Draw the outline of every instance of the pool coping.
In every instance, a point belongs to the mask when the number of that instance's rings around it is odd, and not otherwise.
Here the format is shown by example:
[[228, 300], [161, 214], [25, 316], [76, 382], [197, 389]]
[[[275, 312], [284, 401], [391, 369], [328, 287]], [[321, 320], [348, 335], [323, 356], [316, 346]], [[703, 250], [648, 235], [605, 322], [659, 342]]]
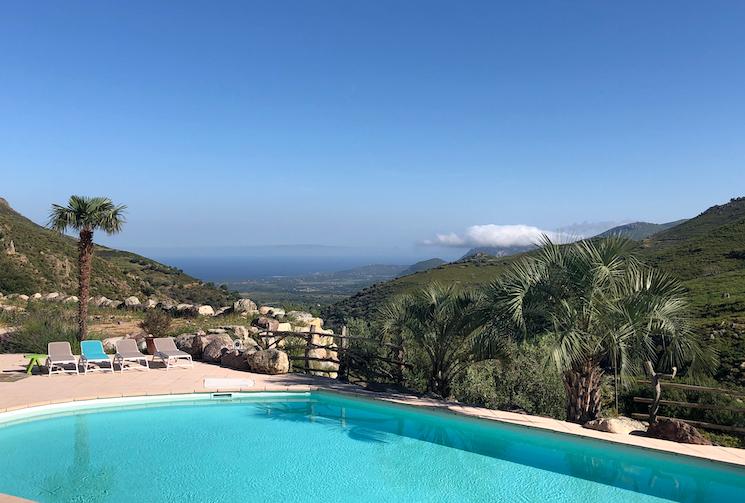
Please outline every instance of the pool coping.
[[580, 425], [551, 418], [469, 406], [456, 402], [450, 402], [418, 397], [412, 395], [366, 391], [354, 385], [340, 383], [315, 385], [264, 385], [262, 389], [228, 388], [212, 391], [127, 393], [80, 397], [33, 403], [0, 410], [0, 428], [6, 423], [13, 423], [60, 412], [72, 411], [78, 408], [70, 404], [78, 404], [82, 410], [99, 408], [102, 402], [125, 405], [129, 404], [203, 400], [213, 399], [214, 394], [226, 393], [237, 394], [241, 397], [250, 397], [264, 393], [306, 396], [317, 392], [389, 403], [443, 413], [551, 432], [565, 436], [575, 436], [684, 457], [715, 464], [723, 464], [741, 469], [745, 468], [745, 450], [718, 446], [707, 446], [678, 443], [641, 436], [601, 432], [584, 428]]

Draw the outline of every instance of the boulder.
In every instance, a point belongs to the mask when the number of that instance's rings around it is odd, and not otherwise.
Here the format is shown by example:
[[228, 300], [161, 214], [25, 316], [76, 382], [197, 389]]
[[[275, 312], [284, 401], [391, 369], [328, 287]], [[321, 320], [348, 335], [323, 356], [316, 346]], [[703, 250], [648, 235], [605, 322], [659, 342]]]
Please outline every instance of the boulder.
[[202, 305], [197, 307], [197, 314], [201, 316], [214, 316], [215, 312], [213, 308], [209, 305]]
[[109, 299], [104, 296], [98, 296], [93, 298], [91, 302], [94, 306], [98, 307], [102, 307], [106, 305], [105, 304], [109, 302]]
[[277, 331], [279, 324], [278, 320], [266, 316], [262, 316], [253, 321], [253, 325], [262, 329], [269, 331]]
[[194, 356], [193, 347], [196, 335], [189, 333], [185, 333], [179, 335], [174, 338], [174, 342], [179, 350], [186, 352]]
[[70, 303], [78, 303], [79, 300], [77, 296], [68, 296], [70, 297], [66, 297], [63, 301], [63, 303], [69, 304]]
[[49, 293], [44, 296], [44, 300], [54, 300], [61, 296], [61, 294], [57, 292], [53, 292]]
[[270, 313], [272, 309], [270, 306], [262, 305], [264, 306], [260, 306], [258, 309], [260, 315], [265, 315], [270, 314]]
[[42, 298], [42, 294], [37, 292], [30, 297], [34, 300], [38, 300]]
[[289, 360], [288, 356], [285, 352], [275, 349], [269, 349], [253, 352], [255, 353], [247, 353], [246, 358], [250, 371], [263, 374], [284, 374], [289, 372]]
[[234, 312], [241, 313], [253, 313], [258, 312], [257, 307], [255, 303], [249, 299], [240, 299], [233, 304], [233, 308]]
[[225, 306], [218, 308], [215, 312], [215, 316], [223, 316], [231, 314], [234, 312], [232, 306]]
[[239, 351], [234, 350], [230, 351], [226, 351], [222, 356], [220, 362], [222, 366], [237, 370], [249, 371], [249, 366], [245, 354]]
[[210, 341], [202, 350], [202, 360], [211, 363], [220, 363], [222, 357], [225, 352], [233, 350], [233, 342], [229, 335], [216, 335], [212, 336], [207, 336]]
[[249, 331], [247, 327], [242, 325], [233, 325], [229, 326], [220, 327], [227, 332], [231, 332], [234, 338], [243, 340], [249, 337]]
[[124, 299], [124, 304], [125, 308], [130, 309], [136, 309], [141, 307], [141, 304], [138, 298], [134, 296], [131, 296]]
[[695, 428], [689, 424], [675, 419], [663, 419], [659, 418], [656, 423], [650, 424], [646, 434], [651, 437], [683, 443], [702, 445], [712, 445], [711, 441], [706, 438]]
[[173, 302], [169, 301], [162, 301], [158, 303], [156, 307], [164, 311], [170, 312], [174, 312], [176, 308], [176, 306]]
[[24, 294], [20, 294], [18, 297], [19, 300], [23, 301], [27, 301], [29, 300], [29, 296]]
[[285, 310], [281, 308], [272, 307], [269, 312], [271, 315], [278, 318], [283, 317], [286, 315]]
[[628, 417], [619, 416], [621, 417], [605, 418], [601, 418], [593, 420], [583, 424], [584, 428], [605, 432], [619, 434], [629, 434], [635, 431], [646, 431], [646, 424]]
[[154, 309], [158, 306], [158, 302], [153, 299], [147, 299], [143, 305], [144, 309]]
[[193, 317], [197, 316], [198, 312], [196, 306], [189, 304], [184, 303], [178, 304], [175, 308], [175, 313], [177, 316], [188, 317]]
[[211, 328], [207, 329], [207, 334], [214, 335], [222, 334], [226, 334], [227, 330], [225, 328], [219, 327], [221, 328]]
[[117, 309], [124, 305], [122, 301], [113, 300], [109, 300], [105, 307], [114, 308], [112, 309]]
[[101, 341], [105, 352], [111, 354], [116, 352], [116, 343], [124, 339], [123, 335], [116, 337], [111, 337], [104, 339]]
[[278, 323], [277, 330], [278, 331], [292, 331], [292, 327], [291, 323], [287, 322], [282, 322], [284, 323]]
[[290, 311], [286, 313], [286, 316], [294, 320], [302, 322], [308, 322], [315, 317], [310, 313], [301, 311]]

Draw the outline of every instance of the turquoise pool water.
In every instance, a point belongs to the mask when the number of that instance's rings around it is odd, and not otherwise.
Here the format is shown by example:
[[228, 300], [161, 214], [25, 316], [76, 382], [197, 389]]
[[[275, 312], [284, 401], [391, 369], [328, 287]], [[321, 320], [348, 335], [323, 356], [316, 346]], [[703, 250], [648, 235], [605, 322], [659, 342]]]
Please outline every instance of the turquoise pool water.
[[46, 502], [208, 501], [213, 502], [256, 501], [493, 501], [516, 502], [651, 502], [668, 500], [690, 502], [745, 502], [745, 470], [544, 432], [321, 393], [301, 396], [271, 395], [239, 400], [203, 400], [78, 411], [0, 426], [0, 492]]

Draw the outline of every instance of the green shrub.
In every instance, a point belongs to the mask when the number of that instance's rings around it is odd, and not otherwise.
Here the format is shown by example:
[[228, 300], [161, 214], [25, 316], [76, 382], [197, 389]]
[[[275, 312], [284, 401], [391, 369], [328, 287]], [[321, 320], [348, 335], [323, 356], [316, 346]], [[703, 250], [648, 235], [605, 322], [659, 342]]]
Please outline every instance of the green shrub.
[[157, 337], [164, 337], [168, 332], [170, 328], [172, 320], [171, 316], [162, 310], [156, 309], [147, 312], [143, 320], [139, 323], [139, 327], [147, 334]]
[[520, 409], [532, 414], [564, 419], [566, 415], [566, 394], [560, 374], [548, 358], [548, 351], [546, 343], [536, 344], [525, 344], [511, 348], [512, 357], [503, 362], [487, 361], [471, 365], [462, 377], [454, 384], [453, 393], [456, 399], [463, 402], [495, 409]]
[[46, 353], [48, 342], [65, 341], [70, 342], [73, 352], [77, 354], [80, 348], [77, 338], [78, 330], [74, 315], [71, 315], [70, 311], [56, 305], [37, 307], [30, 310], [20, 329], [7, 338], [3, 344], [2, 351], [13, 353]]

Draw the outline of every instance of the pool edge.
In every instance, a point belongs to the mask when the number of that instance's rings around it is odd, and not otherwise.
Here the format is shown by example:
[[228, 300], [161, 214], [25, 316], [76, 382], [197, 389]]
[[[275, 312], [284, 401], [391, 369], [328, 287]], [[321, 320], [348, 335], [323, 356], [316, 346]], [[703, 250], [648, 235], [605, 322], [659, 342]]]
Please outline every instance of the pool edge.
[[706, 446], [683, 444], [640, 436], [607, 433], [586, 429], [576, 424], [549, 418], [468, 406], [460, 403], [421, 398], [410, 395], [372, 392], [361, 389], [349, 389], [347, 385], [316, 386], [310, 385], [285, 386], [251, 390], [243, 389], [228, 389], [205, 392], [129, 394], [62, 400], [51, 402], [34, 403], [2, 410], [0, 414], [0, 425], [46, 415], [53, 415], [55, 410], [94, 409], [96, 403], [120, 404], [151, 403], [210, 399], [215, 394], [229, 394], [248, 397], [260, 394], [273, 395], [300, 395], [311, 396], [315, 393], [326, 393], [381, 402], [411, 408], [418, 408], [430, 411], [556, 433], [562, 436], [572, 436], [673, 455], [739, 468], [745, 468], [745, 450], [718, 446]]

